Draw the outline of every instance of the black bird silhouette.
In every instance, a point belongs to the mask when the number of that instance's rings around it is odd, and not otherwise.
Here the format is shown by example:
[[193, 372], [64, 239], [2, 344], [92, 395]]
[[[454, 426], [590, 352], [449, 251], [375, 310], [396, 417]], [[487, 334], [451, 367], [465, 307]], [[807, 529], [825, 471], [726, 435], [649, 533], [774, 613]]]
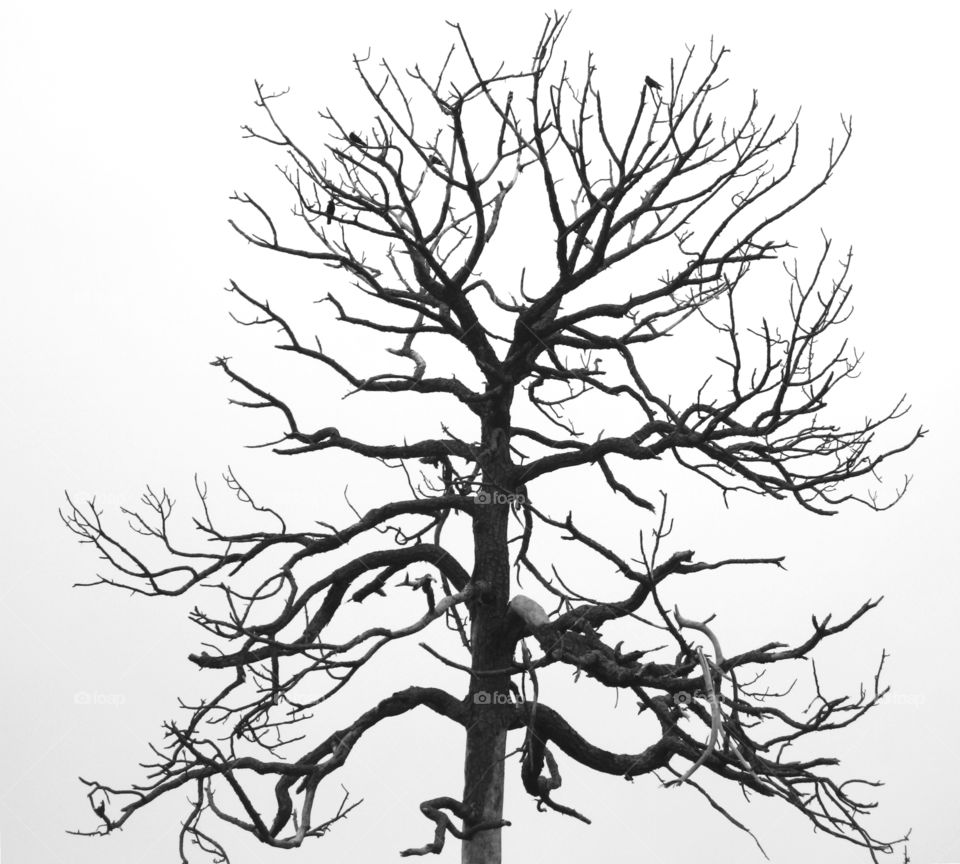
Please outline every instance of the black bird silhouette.
[[113, 829], [114, 825], [110, 819], [106, 814], [105, 802], [100, 802], [98, 805], [94, 806], [94, 811], [103, 821], [108, 831]]
[[653, 90], [662, 90], [661, 85], [649, 75], [645, 77], [645, 82], [646, 86]]
[[348, 140], [354, 145], [361, 148], [365, 147], [365, 144], [358, 134], [352, 131], [348, 136]]
[[326, 220], [327, 224], [330, 224], [335, 210], [335, 202], [331, 199], [328, 204], [326, 210]]

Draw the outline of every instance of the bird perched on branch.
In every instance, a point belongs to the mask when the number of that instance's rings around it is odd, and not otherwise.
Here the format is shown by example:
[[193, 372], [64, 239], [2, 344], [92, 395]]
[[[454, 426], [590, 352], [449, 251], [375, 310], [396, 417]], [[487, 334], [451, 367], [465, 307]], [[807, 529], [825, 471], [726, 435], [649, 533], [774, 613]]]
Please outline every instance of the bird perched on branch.
[[348, 136], [348, 140], [355, 146], [362, 148], [366, 146], [364, 142], [357, 133], [351, 132]]
[[93, 807], [94, 811], [103, 821], [108, 831], [112, 830], [115, 826], [111, 819], [107, 815], [105, 802], [102, 801]]
[[335, 202], [331, 199], [328, 204], [325, 212], [327, 224], [330, 224], [335, 210]]
[[661, 85], [649, 75], [645, 77], [645, 85], [652, 90], [656, 90], [658, 91], [662, 89]]

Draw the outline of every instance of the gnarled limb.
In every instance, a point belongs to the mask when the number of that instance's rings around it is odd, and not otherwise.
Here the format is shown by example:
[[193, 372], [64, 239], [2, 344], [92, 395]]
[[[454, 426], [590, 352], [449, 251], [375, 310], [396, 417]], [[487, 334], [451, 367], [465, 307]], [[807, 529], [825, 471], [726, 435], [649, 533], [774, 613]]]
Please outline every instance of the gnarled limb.
[[482, 832], [509, 826], [510, 822], [506, 820], [482, 821], [469, 828], [458, 829], [443, 810], [448, 810], [456, 816], [464, 820], [471, 818], [460, 801], [449, 797], [440, 797], [421, 802], [420, 809], [425, 816], [436, 824], [435, 836], [433, 841], [421, 847], [406, 849], [400, 852], [401, 857], [420, 856], [428, 854], [438, 854], [443, 850], [447, 831], [458, 839], [470, 839]]

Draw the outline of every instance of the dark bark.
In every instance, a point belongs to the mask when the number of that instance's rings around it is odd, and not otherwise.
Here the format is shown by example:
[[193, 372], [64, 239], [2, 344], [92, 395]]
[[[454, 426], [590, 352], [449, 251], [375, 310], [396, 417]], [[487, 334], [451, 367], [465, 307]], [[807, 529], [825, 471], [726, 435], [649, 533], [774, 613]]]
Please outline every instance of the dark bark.
[[[483, 589], [471, 608], [471, 668], [475, 671], [506, 669], [512, 663], [515, 643], [509, 640], [507, 607], [510, 597], [510, 566], [507, 537], [512, 489], [509, 443], [503, 430], [509, 429], [508, 395], [484, 418], [481, 455], [483, 483], [477, 497], [478, 503], [473, 524], [474, 554], [473, 581], [482, 583]], [[471, 676], [468, 698], [469, 719], [466, 731], [463, 802], [466, 814], [465, 828], [502, 820], [507, 730], [513, 717], [509, 674]], [[501, 861], [501, 828], [491, 828], [462, 841], [462, 864], [484, 864]]]

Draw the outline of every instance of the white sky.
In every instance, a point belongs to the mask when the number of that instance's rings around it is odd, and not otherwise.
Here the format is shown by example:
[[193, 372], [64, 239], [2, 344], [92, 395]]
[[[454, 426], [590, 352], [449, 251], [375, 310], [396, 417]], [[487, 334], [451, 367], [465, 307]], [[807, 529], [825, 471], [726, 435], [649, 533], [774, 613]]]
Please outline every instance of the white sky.
[[[0, 284], [4, 293], [0, 353], [3, 555], [0, 582], [0, 853], [4, 862], [171, 862], [184, 803], [171, 799], [130, 822], [122, 835], [96, 841], [68, 837], [64, 829], [93, 825], [77, 774], [122, 785], [140, 779], [136, 765], [182, 694], [213, 686], [185, 661], [200, 639], [184, 618], [189, 605], [129, 599], [119, 591], [70, 589], [93, 574], [96, 561], [60, 525], [56, 512], [65, 488], [112, 508], [134, 502], [145, 483], [166, 484], [187, 507], [194, 470], [213, 481], [228, 464], [267, 490], [292, 489], [308, 518], [345, 520], [342, 467], [308, 460], [277, 466], [278, 456], [241, 450], [278, 426], [225, 405], [226, 383], [208, 361], [225, 353], [255, 369], [258, 338], [229, 324], [223, 286], [230, 277], [273, 299], [321, 295], [329, 271], [305, 269], [248, 249], [226, 226], [233, 189], [277, 189], [268, 169], [275, 154], [239, 138], [239, 125], [254, 120], [252, 78], [292, 91], [284, 106], [299, 120], [323, 105], [364, 117], [349, 59], [354, 49], [435, 67], [451, 40], [443, 18], [460, 20], [488, 61], [527, 58], [541, 23], [541, 12], [516, 3], [214, 4], [8, 3], [0, 11], [3, 132], [0, 136]], [[788, 554], [789, 573], [696, 579], [670, 595], [698, 616], [717, 610], [733, 644], [805, 635], [811, 613], [849, 613], [865, 598], [886, 595], [885, 603], [823, 655], [830, 685], [851, 693], [871, 677], [882, 646], [892, 654], [885, 671], [894, 697], [855, 727], [825, 740], [849, 774], [884, 778], [875, 834], [892, 836], [912, 825], [914, 864], [960, 861], [954, 636], [958, 605], [956, 525], [956, 218], [955, 21], [950, 4], [625, 4], [577, 1], [561, 50], [577, 66], [592, 49], [609, 104], [631, 97], [644, 74], [666, 78], [668, 59], [713, 36], [730, 48], [730, 91], [744, 99], [757, 87], [763, 109], [784, 117], [803, 104], [801, 170], [818, 171], [841, 111], [854, 117], [855, 141], [835, 180], [796, 226], [797, 237], [814, 238], [822, 225], [842, 249], [853, 243], [856, 311], [847, 331], [867, 356], [855, 401], [879, 409], [907, 390], [918, 421], [933, 431], [888, 473], [891, 482], [910, 470], [916, 481], [902, 504], [885, 515], [854, 511], [814, 520], [788, 504], [745, 502], [724, 513], [717, 498], [684, 484], [676, 500], [679, 542], [704, 554]], [[660, 790], [652, 777], [632, 784], [579, 772], [567, 762], [561, 800], [589, 813], [593, 827], [536, 811], [514, 777], [508, 791], [505, 861], [732, 862], [762, 860], [749, 839], [725, 823], [692, 790]], [[367, 802], [329, 836], [295, 853], [258, 849], [232, 831], [220, 831], [237, 863], [279, 861], [392, 861], [398, 849], [426, 842], [432, 828], [416, 810], [423, 798], [460, 792], [462, 752], [447, 723], [417, 714], [369, 735], [336, 777]], [[750, 823], [776, 863], [867, 860], [854, 848], [816, 835], [793, 810], [732, 798], [734, 813]], [[556, 700], [599, 745], [640, 748], [627, 718], [608, 719], [609, 695], [557, 678]], [[360, 708], [408, 684], [447, 679], [418, 657], [412, 677], [381, 665], [357, 687]], [[386, 419], [361, 404], [326, 422], [383, 424]], [[350, 496], [371, 507], [379, 490], [362, 479]], [[325, 715], [317, 719], [318, 736], [336, 727]], [[453, 841], [440, 860], [459, 860]]]

